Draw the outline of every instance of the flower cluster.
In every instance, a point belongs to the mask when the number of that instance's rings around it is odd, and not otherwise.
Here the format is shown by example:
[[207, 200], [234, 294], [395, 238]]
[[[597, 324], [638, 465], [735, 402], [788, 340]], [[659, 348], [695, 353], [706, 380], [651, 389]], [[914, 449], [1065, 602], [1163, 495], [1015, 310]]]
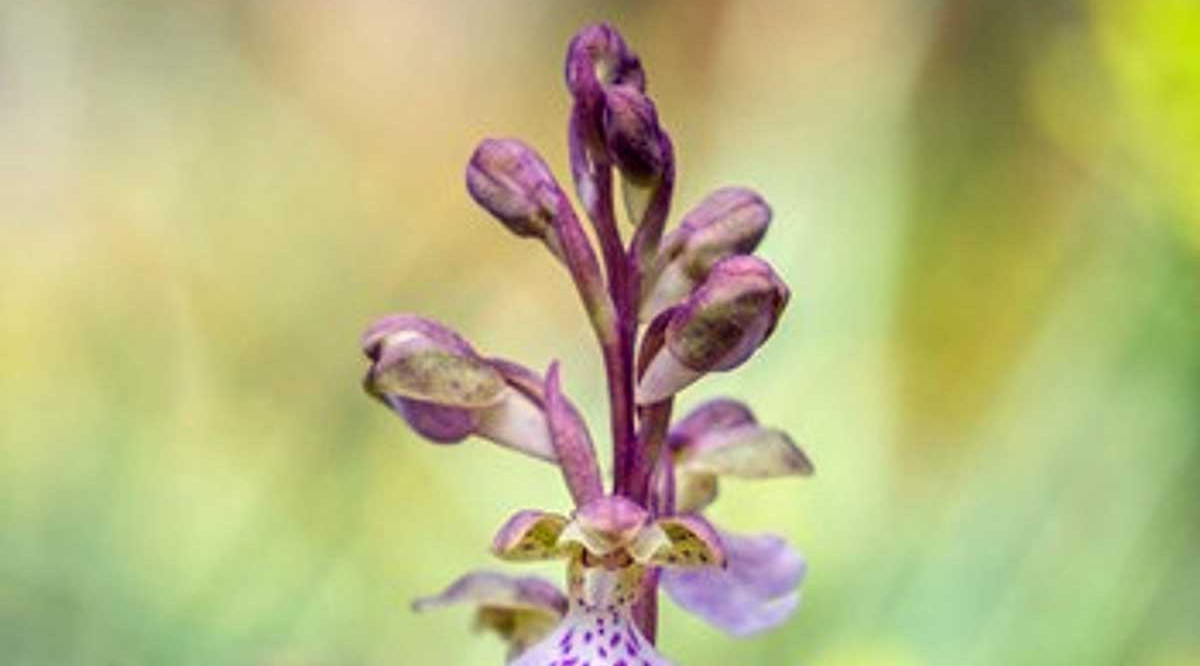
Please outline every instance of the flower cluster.
[[[720, 477], [753, 479], [812, 474], [811, 462], [784, 432], [762, 426], [746, 406], [729, 398], [709, 401], [671, 425], [674, 396], [708, 374], [732, 370], [746, 361], [772, 335], [790, 294], [768, 263], [752, 255], [767, 230], [772, 211], [758, 194], [739, 186], [718, 189], [685, 215], [676, 229], [664, 234], [675, 182], [674, 148], [646, 91], [646, 78], [639, 59], [609, 24], [583, 28], [569, 44], [565, 75], [573, 103], [569, 124], [570, 161], [575, 190], [595, 236], [598, 254], [566, 194], [535, 150], [513, 139], [482, 141], [468, 163], [466, 178], [470, 196], [515, 235], [540, 240], [568, 272], [580, 296], [602, 352], [609, 390], [613, 484], [606, 490], [588, 427], [562, 390], [559, 365], [552, 362], [544, 375], [508, 360], [486, 356], [445, 325], [412, 314], [392, 315], [369, 327], [361, 342], [371, 365], [363, 382], [368, 393], [403, 418], [413, 430], [436, 444], [457, 444], [474, 435], [559, 466], [575, 506], [570, 513], [522, 510], [503, 525], [493, 540], [493, 554], [508, 562], [561, 559], [567, 564], [566, 594], [547, 581], [484, 571], [467, 574], [438, 595], [415, 601], [416, 610], [463, 603], [476, 606], [478, 626], [498, 632], [509, 644], [509, 661], [520, 666], [655, 666], [669, 663], [654, 647], [659, 586], [684, 608], [736, 636], [780, 625], [797, 605], [805, 561], [778, 536], [740, 535], [714, 528], [702, 514], [716, 498]], [[614, 204], [614, 171], [618, 176], [631, 237], [623, 239]]]

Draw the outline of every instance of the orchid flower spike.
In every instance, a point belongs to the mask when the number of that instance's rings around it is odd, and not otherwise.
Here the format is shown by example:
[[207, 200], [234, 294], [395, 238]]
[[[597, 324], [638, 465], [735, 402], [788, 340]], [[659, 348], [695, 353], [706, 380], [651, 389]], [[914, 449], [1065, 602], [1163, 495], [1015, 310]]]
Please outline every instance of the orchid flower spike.
[[[452, 606], [473, 607], [476, 628], [498, 634], [508, 645], [507, 663], [517, 666], [663, 666], [671, 663], [656, 647], [660, 587], [682, 607], [729, 634], [742, 636], [780, 626], [798, 606], [806, 562], [781, 536], [745, 535], [713, 527], [702, 514], [717, 497], [719, 478], [759, 479], [812, 474], [810, 459], [782, 430], [763, 427], [744, 404], [726, 399], [707, 402], [671, 426], [674, 397], [707, 373], [732, 371], [755, 353], [773, 333], [789, 299], [789, 290], [766, 262], [751, 255], [766, 231], [772, 212], [760, 195], [746, 188], [719, 188], [688, 213], [673, 232], [666, 229], [674, 192], [675, 148], [646, 89], [646, 74], [637, 55], [612, 25], [600, 24], [581, 29], [568, 46], [564, 75], [573, 102], [567, 128], [571, 175], [583, 214], [579, 214], [539, 153], [517, 139], [484, 139], [467, 162], [466, 183], [469, 195], [514, 236], [538, 239], [566, 269], [598, 341], [608, 387], [612, 485], [606, 487], [595, 441], [581, 413], [566, 395], [561, 364], [553, 361], [543, 375], [513, 361], [485, 356], [445, 324], [413, 314], [390, 315], [369, 326], [360, 342], [368, 363], [363, 388], [426, 440], [447, 446], [478, 437], [558, 466], [572, 509], [561, 512], [533, 508], [518, 512], [501, 527], [492, 542], [492, 553], [504, 562], [560, 561], [565, 567], [565, 590], [541, 579], [480, 570], [465, 574], [440, 593], [414, 601], [416, 611]], [[619, 178], [632, 233], [625, 239], [615, 212], [615, 178]]]

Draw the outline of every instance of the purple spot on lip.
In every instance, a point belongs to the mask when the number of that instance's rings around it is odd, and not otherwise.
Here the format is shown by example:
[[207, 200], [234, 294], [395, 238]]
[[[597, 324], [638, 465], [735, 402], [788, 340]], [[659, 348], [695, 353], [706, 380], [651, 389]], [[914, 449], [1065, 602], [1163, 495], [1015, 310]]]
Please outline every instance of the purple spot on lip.
[[615, 632], [609, 642], [609, 646], [614, 648], [622, 641], [622, 636], [620, 632]]
[[592, 632], [588, 631], [589, 632], [585, 632], [583, 639], [585, 644], [591, 642], [593, 636]]

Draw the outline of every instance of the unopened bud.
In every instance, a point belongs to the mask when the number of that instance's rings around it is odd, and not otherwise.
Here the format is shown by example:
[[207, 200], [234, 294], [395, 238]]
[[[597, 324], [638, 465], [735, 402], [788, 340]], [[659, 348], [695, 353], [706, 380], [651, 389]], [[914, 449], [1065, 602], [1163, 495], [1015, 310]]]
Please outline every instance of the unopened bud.
[[739, 187], [726, 187], [714, 191], [685, 216], [680, 226], [667, 235], [662, 244], [656, 264], [656, 274], [646, 282], [640, 317], [644, 322], [684, 299], [697, 285], [705, 279], [715, 263], [729, 256], [752, 253], [764, 236], [771, 218], [771, 209], [755, 191]]
[[740, 255], [722, 260], [715, 265], [702, 285], [681, 305], [672, 311], [665, 333], [665, 344], [650, 362], [637, 387], [637, 403], [650, 404], [667, 398], [709, 372], [730, 370], [747, 360], [772, 333], [789, 297], [789, 291], [766, 262], [751, 256]]
[[558, 255], [554, 226], [561, 191], [552, 173], [537, 152], [522, 142], [512, 139], [487, 139], [479, 144], [468, 163], [466, 178], [469, 193], [484, 208], [504, 224], [510, 231], [519, 236], [541, 238]]
[[568, 88], [576, 98], [591, 95], [601, 86], [614, 85], [630, 85], [639, 90], [645, 90], [645, 77], [638, 57], [628, 46], [618, 31], [606, 22], [588, 26], [579, 31], [569, 44], [565, 66], [565, 73]]
[[669, 155], [665, 145], [654, 104], [633, 86], [609, 86], [605, 91], [605, 105], [603, 119], [603, 127], [608, 150], [623, 177], [633, 184], [643, 187], [652, 186], [665, 172]]

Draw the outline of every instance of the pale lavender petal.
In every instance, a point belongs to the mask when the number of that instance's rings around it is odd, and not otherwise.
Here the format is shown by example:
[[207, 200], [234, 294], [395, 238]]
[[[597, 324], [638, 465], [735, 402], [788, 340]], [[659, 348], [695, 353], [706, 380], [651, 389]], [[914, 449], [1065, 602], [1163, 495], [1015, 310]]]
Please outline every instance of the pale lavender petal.
[[776, 627], [783, 623], [797, 607], [800, 599], [799, 586], [805, 576], [806, 566], [804, 559], [781, 538], [773, 535], [744, 536], [720, 532], [727, 558], [725, 569], [663, 570], [662, 585], [676, 603], [720, 629], [737, 636], [746, 636]]

